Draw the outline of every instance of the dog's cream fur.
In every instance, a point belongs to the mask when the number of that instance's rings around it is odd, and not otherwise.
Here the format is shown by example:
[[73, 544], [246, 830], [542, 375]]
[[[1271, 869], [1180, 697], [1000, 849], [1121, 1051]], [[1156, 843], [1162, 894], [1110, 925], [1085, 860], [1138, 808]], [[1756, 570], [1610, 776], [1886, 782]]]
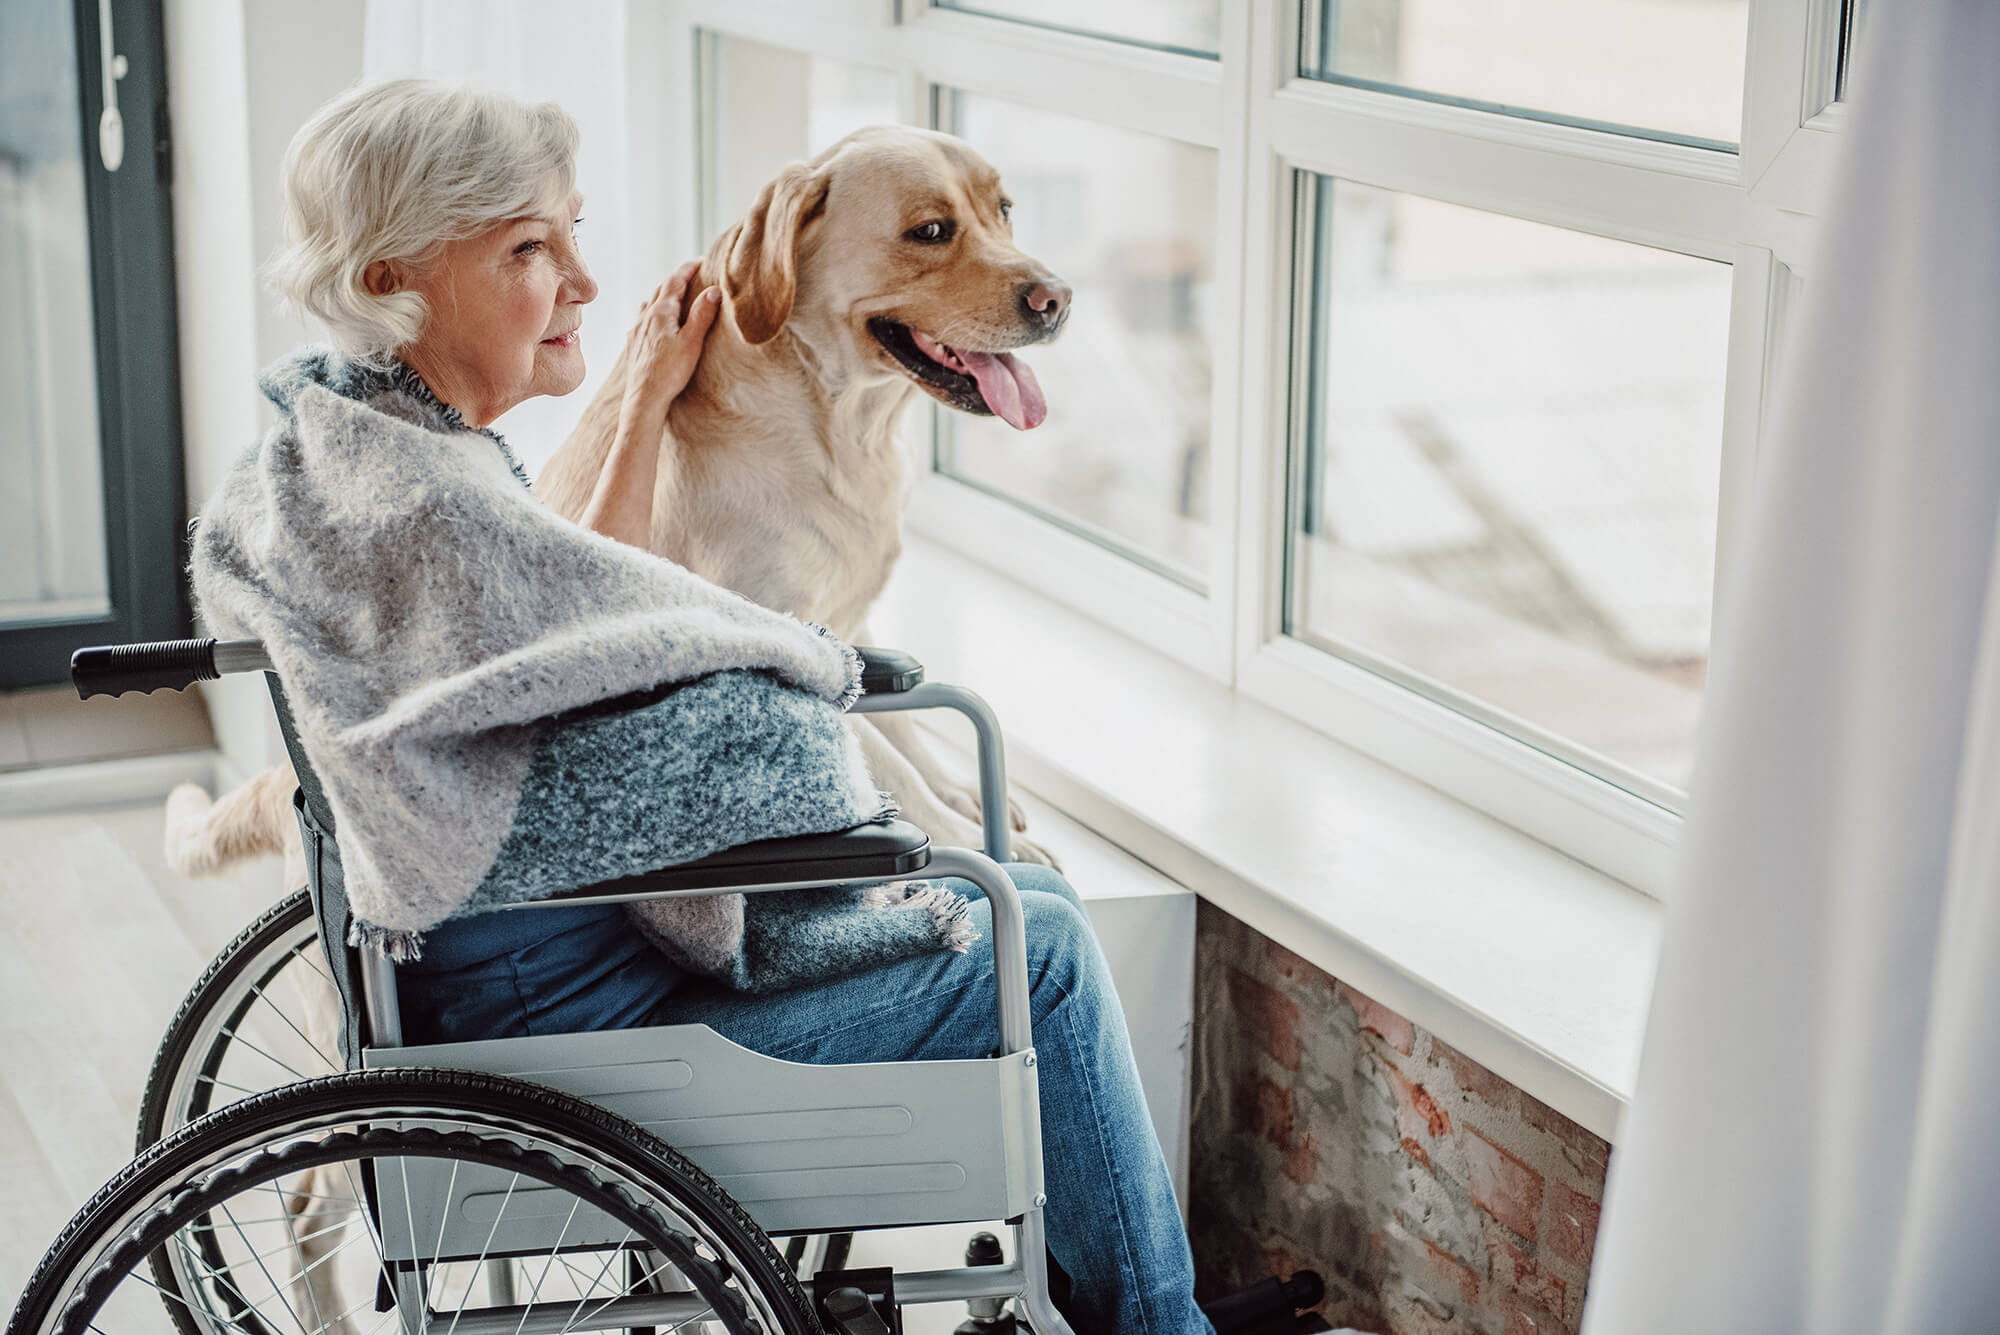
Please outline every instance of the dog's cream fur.
[[[748, 215], [715, 240], [697, 285], [720, 284], [726, 300], [693, 379], [672, 407], [657, 474], [650, 550], [766, 605], [821, 624], [849, 643], [869, 643], [866, 616], [900, 554], [903, 471], [896, 435], [904, 409], [920, 386], [868, 330], [871, 317], [887, 318], [950, 345], [993, 352], [1045, 340], [1061, 322], [1029, 319], [1020, 294], [1032, 284], [1061, 284], [1013, 245], [997, 173], [962, 142], [940, 134], [893, 126], [859, 131], [810, 161], [789, 166], [763, 190]], [[303, 883], [303, 862], [288, 800], [295, 782], [289, 768], [278, 766], [214, 802], [188, 784], [169, 800], [166, 841], [169, 861], [191, 875], [214, 871], [245, 855], [283, 851], [287, 887]], [[852, 718], [877, 784], [895, 794], [906, 816], [941, 844], [979, 846], [977, 794], [935, 761], [906, 715]], [[616, 431], [627, 372], [622, 354], [571, 436], [543, 471], [535, 489], [557, 512], [576, 519], [587, 503]], [[957, 227], [950, 245], [923, 245], [908, 239], [910, 229], [942, 217]], [[1017, 836], [1015, 857], [1053, 863], [1048, 852]]]

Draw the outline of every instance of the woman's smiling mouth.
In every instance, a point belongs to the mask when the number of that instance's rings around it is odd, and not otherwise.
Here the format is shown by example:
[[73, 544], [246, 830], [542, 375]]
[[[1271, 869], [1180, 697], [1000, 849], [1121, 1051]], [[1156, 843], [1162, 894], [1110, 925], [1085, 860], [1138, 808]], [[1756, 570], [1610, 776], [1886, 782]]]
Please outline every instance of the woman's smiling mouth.
[[560, 335], [541, 340], [543, 345], [567, 348], [577, 346], [580, 341], [580, 327], [570, 330]]

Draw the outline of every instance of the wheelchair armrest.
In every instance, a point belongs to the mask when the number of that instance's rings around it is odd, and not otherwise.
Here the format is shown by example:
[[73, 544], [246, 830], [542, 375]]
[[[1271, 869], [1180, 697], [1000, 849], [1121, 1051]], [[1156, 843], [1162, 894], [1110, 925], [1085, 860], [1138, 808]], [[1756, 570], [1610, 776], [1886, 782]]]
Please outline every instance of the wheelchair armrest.
[[911, 689], [924, 681], [924, 667], [913, 656], [903, 651], [867, 646], [855, 646], [863, 661], [862, 679], [865, 695], [878, 695], [900, 693]]
[[905, 821], [889, 819], [830, 833], [801, 835], [758, 841], [729, 848], [698, 860], [580, 888], [516, 907], [529, 910], [536, 904], [566, 904], [581, 901], [633, 900], [671, 894], [695, 894], [747, 889], [901, 879], [922, 871], [930, 862], [930, 842], [922, 830]]

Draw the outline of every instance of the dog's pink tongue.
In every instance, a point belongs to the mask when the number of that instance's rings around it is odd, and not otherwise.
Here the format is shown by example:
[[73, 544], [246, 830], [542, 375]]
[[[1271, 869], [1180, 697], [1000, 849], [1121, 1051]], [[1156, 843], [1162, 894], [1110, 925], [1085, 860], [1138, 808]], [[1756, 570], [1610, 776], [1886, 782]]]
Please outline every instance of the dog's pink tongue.
[[987, 353], [956, 349], [962, 364], [976, 379], [982, 396], [988, 407], [1010, 425], [1019, 430], [1031, 429], [1041, 424], [1046, 418], [1046, 402], [1037, 380], [1030, 368], [1008, 353]]

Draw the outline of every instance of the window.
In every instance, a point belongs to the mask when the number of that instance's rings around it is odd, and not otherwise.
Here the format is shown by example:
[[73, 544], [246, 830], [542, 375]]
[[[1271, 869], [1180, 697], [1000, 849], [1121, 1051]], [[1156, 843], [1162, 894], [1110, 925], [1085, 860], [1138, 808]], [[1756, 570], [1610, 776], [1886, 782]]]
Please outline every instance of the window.
[[1659, 0], [1531, 0], [1501, 5], [1484, 0], [1307, 0], [1300, 72], [1309, 77], [1388, 89], [1470, 106], [1718, 146], [1735, 143], [1741, 117], [1748, 0], [1706, 0], [1698, 5]]
[[[0, 305], [8, 317], [0, 342], [0, 636], [0, 690], [63, 681], [71, 651], [80, 644], [186, 635], [191, 617], [179, 572], [185, 517], [163, 83], [164, 43], [160, 0], [110, 0], [87, 6], [48, 0], [9, 0], [0, 10]], [[122, 117], [122, 134], [101, 133], [101, 114], [114, 106]]]
[[1053, 344], [1024, 352], [1052, 407], [1047, 424], [1019, 434], [996, 418], [975, 418], [940, 410], [937, 414], [937, 471], [1005, 497], [1198, 591], [1206, 585], [1216, 153], [1212, 150], [990, 98], [945, 90], [942, 123], [976, 146], [1000, 169], [1014, 203], [1016, 243], [1072, 285], [1075, 307], [1093, 312]]
[[1703, 0], [1292, 0], [1060, 5], [1038, 0], [905, 0], [892, 15], [862, 0], [749, 7], [688, 0], [689, 26], [709, 33], [698, 139], [718, 225], [783, 157], [807, 153], [856, 118], [897, 118], [959, 133], [997, 165], [1015, 199], [1016, 239], [1076, 290], [1065, 337], [1029, 354], [1050, 406], [1035, 432], [927, 408], [910, 526], [1642, 888], [1658, 892], [1675, 832], [1707, 664], [1713, 593], [1726, 582], [1771, 367], [1838, 131], [1837, 97], [1860, 0]]
[[1286, 623], [1289, 634], [1342, 654], [1604, 776], [1673, 789], [1685, 783], [1707, 655], [1731, 277], [1725, 265], [1348, 182], [1313, 176], [1300, 194], [1309, 204], [1300, 252], [1311, 275], [1307, 421], [1296, 464]]
[[1162, 50], [1212, 58], [1219, 54], [1220, 0], [1100, 0], [1089, 6], [1079, 6], [1072, 0], [940, 0], [939, 7], [1037, 25], [1053, 30], [1096, 36]]

